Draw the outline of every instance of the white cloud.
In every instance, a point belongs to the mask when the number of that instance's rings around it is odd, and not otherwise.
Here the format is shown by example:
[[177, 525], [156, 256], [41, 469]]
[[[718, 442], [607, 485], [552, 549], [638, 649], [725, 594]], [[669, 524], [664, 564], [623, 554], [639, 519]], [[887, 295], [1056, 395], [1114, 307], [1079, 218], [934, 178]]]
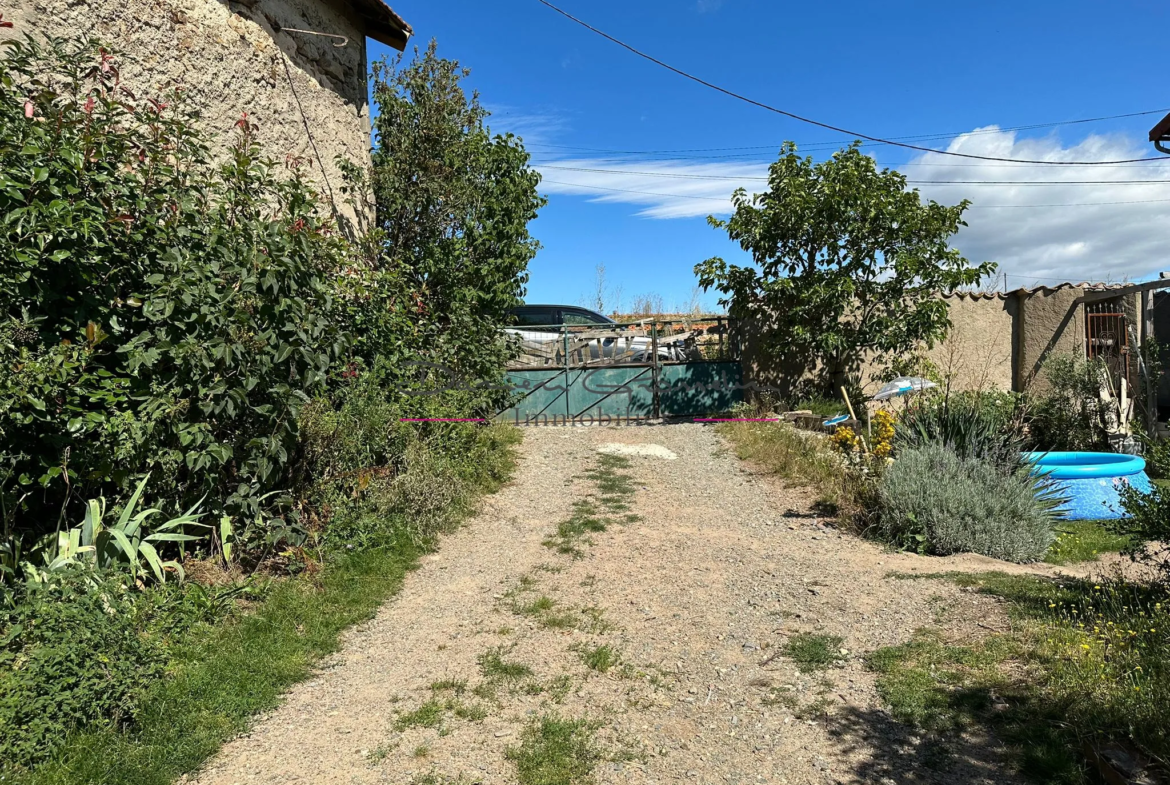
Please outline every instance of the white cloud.
[[696, 5], [696, 9], [700, 14], [717, 12], [724, 4], [724, 0], [697, 0]]
[[526, 145], [534, 145], [547, 144], [562, 136], [569, 130], [570, 124], [563, 112], [550, 108], [523, 109], [504, 104], [484, 104], [490, 115], [485, 122], [493, 134], [511, 133], [523, 139]]
[[596, 158], [592, 159], [569, 159], [536, 165], [544, 179], [540, 190], [553, 194], [569, 194], [587, 196], [594, 202], [631, 204], [640, 207], [636, 215], [658, 219], [704, 217], [711, 214], [728, 214], [732, 211], [731, 194], [741, 185], [750, 192], [763, 190], [765, 183], [751, 178], [767, 177], [767, 162], [732, 164], [697, 164], [686, 161], [659, 160], [630, 162]]
[[[1012, 287], [1065, 280], [1122, 280], [1143, 277], [1162, 267], [1170, 270], [1170, 183], [1109, 184], [1109, 180], [1170, 180], [1170, 161], [1099, 167], [1001, 164], [927, 153], [916, 155], [885, 147], [879, 158], [910, 162], [896, 166], [911, 180], [1011, 181], [1004, 185], [915, 185], [924, 196], [949, 205], [968, 198], [973, 206], [965, 215], [968, 224], [953, 242], [973, 262], [996, 261]], [[741, 185], [751, 193], [763, 188], [769, 162], [701, 163], [688, 160], [650, 160], [575, 158], [538, 164], [544, 178], [542, 192], [586, 196], [590, 201], [633, 205], [637, 216], [659, 219], [700, 218], [731, 213], [730, 194]], [[1149, 157], [1154, 150], [1142, 140], [1113, 135], [1094, 135], [1067, 147], [1054, 136], [1024, 139], [990, 126], [952, 140], [949, 151], [1007, 158], [1047, 161], [1108, 160]], [[1029, 184], [1039, 181], [1058, 181], [1050, 185]], [[687, 179], [692, 176], [717, 179]]]
[[[899, 167], [913, 180], [957, 180], [1012, 181], [1011, 185], [917, 185], [923, 195], [948, 204], [967, 197], [973, 206], [966, 214], [968, 227], [961, 230], [953, 243], [972, 261], [996, 261], [1012, 287], [1065, 280], [1118, 280], [1142, 278], [1162, 266], [1170, 267], [1165, 251], [1170, 243], [1170, 183], [1109, 184], [1109, 180], [1170, 180], [1170, 158], [1165, 162], [1110, 166], [1059, 166], [1000, 164], [927, 153], [910, 159], [913, 165]], [[993, 126], [953, 140], [947, 150], [988, 156], [1046, 161], [1111, 160], [1149, 157], [1157, 154], [1147, 142], [1116, 135], [1094, 135], [1066, 148], [1055, 136], [1020, 140], [1014, 132], [1000, 132]], [[1049, 185], [1026, 185], [1038, 181], [1057, 181]]]

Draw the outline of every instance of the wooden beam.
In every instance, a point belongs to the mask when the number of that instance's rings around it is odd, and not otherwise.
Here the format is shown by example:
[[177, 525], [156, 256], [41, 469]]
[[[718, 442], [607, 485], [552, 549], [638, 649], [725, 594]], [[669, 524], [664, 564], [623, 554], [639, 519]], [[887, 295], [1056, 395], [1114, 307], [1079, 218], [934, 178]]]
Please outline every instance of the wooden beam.
[[1157, 434], [1157, 394], [1146, 348], [1154, 339], [1154, 298], [1150, 290], [1142, 290], [1141, 295], [1142, 321], [1141, 342], [1139, 347], [1140, 357], [1144, 371], [1146, 392], [1146, 433], [1152, 436]]
[[1150, 291], [1170, 287], [1170, 278], [1134, 284], [1103, 290], [1087, 290], [1082, 298], [1085, 303], [1097, 302], [1136, 293]]

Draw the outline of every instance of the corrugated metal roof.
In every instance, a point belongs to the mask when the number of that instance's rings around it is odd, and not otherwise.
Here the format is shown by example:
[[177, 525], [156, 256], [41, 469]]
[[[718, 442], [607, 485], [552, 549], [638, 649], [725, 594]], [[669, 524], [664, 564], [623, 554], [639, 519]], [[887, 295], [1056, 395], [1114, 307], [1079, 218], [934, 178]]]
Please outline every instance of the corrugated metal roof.
[[408, 39], [413, 33], [411, 26], [396, 13], [382, 0], [349, 0], [350, 4], [363, 18], [367, 24], [366, 34], [371, 38], [401, 51], [405, 49]]

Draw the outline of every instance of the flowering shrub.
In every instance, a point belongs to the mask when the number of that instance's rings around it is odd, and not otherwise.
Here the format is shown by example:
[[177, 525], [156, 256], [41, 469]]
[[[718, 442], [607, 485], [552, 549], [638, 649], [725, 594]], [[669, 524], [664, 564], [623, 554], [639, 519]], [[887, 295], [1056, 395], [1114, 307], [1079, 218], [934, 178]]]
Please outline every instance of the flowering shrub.
[[896, 416], [890, 411], [883, 409], [876, 412], [873, 418], [873, 437], [872, 452], [875, 458], [884, 459], [891, 456], [893, 449], [893, 442], [895, 435], [895, 428]]
[[963, 455], [947, 444], [930, 443], [902, 450], [881, 478], [879, 530], [887, 541], [925, 553], [943, 555], [961, 552], [972, 552], [1010, 561], [1027, 562], [1043, 559], [1054, 539], [1055, 505], [1044, 479], [1033, 476], [1026, 465], [1006, 473], [989, 460]]
[[837, 427], [833, 434], [830, 438], [830, 442], [843, 454], [847, 456], [852, 456], [863, 448], [861, 438], [853, 428], [849, 426], [842, 425]]
[[1, 533], [36, 533], [86, 498], [125, 496], [138, 477], [153, 472], [152, 492], [185, 509], [206, 494], [220, 510], [255, 517], [265, 494], [277, 487], [297, 448], [296, 414], [312, 392], [322, 388], [332, 365], [346, 349], [331, 282], [345, 249], [295, 170], [283, 171], [260, 155], [252, 122], [243, 116], [226, 164], [216, 167], [180, 95], [137, 99], [122, 87], [115, 57], [92, 42], [7, 42], [0, 60], [0, 324], [0, 488], [5, 516]]

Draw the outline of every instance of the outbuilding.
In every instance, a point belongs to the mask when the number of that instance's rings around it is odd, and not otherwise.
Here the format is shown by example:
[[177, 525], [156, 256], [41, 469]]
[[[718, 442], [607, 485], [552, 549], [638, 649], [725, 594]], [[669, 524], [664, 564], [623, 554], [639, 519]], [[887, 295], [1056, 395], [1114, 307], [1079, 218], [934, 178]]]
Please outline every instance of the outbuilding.
[[336, 163], [338, 155], [361, 165], [369, 161], [370, 132], [367, 37], [403, 51], [413, 29], [381, 0], [12, 0], [4, 5], [4, 18], [14, 26], [1, 32], [9, 38], [28, 34], [76, 39], [90, 35], [116, 51], [124, 85], [146, 96], [180, 86], [202, 115], [203, 126], [226, 146], [242, 113], [258, 126], [258, 140], [275, 160], [294, 157], [307, 161], [309, 174], [327, 199], [331, 197], [344, 221], [361, 223], [367, 211], [351, 209], [339, 193], [342, 179]]

